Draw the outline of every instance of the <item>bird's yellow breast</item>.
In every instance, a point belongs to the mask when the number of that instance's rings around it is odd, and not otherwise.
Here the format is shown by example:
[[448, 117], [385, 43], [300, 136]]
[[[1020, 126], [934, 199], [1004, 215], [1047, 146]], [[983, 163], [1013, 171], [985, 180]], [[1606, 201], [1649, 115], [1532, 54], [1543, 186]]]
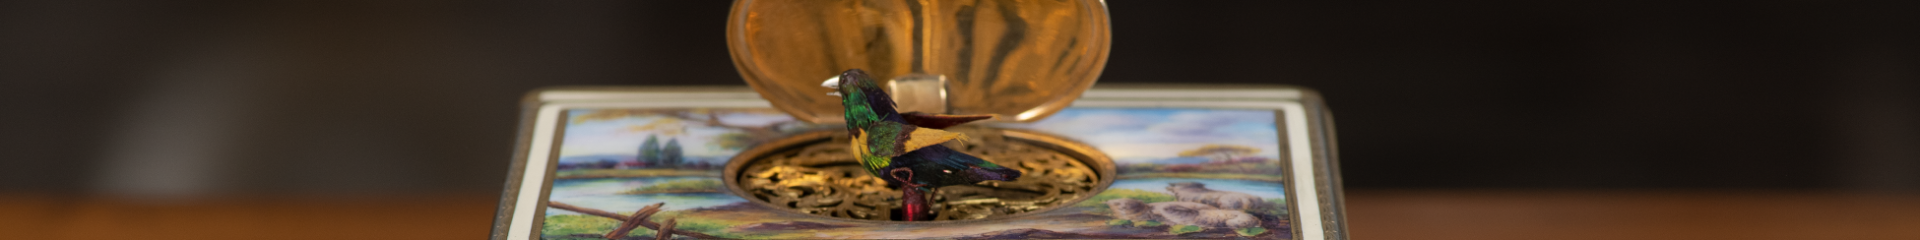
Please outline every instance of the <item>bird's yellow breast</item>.
[[879, 169], [890, 165], [888, 157], [880, 157], [871, 152], [867, 139], [868, 135], [864, 129], [857, 129], [857, 132], [854, 133], [849, 143], [849, 151], [857, 161], [860, 161], [868, 170], [876, 175]]

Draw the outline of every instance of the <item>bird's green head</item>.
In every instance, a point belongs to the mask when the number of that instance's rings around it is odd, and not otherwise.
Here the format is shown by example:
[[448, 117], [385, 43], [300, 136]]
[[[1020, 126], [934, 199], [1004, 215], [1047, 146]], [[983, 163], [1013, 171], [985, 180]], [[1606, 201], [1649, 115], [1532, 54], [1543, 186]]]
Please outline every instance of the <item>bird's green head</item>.
[[884, 120], [901, 121], [901, 117], [895, 109], [895, 104], [891, 97], [868, 75], [864, 71], [857, 69], [852, 69], [844, 72], [839, 76], [823, 82], [821, 86], [835, 89], [835, 91], [827, 94], [841, 97], [841, 101], [845, 110], [844, 116], [850, 128]]

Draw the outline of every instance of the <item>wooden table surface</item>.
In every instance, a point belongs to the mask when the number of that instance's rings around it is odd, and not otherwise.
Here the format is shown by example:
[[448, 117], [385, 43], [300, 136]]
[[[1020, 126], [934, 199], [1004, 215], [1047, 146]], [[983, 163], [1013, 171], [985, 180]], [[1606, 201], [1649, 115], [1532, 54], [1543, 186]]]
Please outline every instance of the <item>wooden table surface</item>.
[[[1571, 239], [1920, 239], [1920, 195], [1864, 194], [1801, 192], [1686, 192], [1596, 191], [1545, 192], [1528, 191], [1373, 191], [1351, 191], [1347, 202], [1352, 239], [1479, 239]], [[420, 196], [235, 198], [206, 200], [139, 201], [120, 199], [0, 194], [0, 231], [10, 235], [0, 239], [377, 239], [485, 239], [497, 196], [488, 194]]]

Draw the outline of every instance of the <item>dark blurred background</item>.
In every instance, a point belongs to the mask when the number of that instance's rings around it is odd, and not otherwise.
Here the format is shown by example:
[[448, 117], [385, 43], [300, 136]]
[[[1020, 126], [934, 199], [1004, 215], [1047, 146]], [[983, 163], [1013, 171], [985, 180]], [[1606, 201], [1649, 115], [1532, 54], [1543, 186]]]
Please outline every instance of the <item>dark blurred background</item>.
[[[1920, 164], [1920, 3], [1915, 1], [1308, 1], [1116, 1], [1109, 2], [1114, 46], [1102, 83], [1276, 83], [1318, 88], [1335, 112], [1351, 230], [1358, 239], [1618, 239], [1624, 231], [1639, 239], [1916, 239], [1920, 232]], [[15, 1], [0, 1], [0, 231], [19, 239], [477, 239], [483, 237], [510, 164], [522, 94], [538, 87], [564, 85], [743, 85], [727, 54], [723, 30], [731, 1]]]
[[[1323, 92], [1337, 117], [1340, 154], [1348, 189], [1659, 189], [1920, 192], [1920, 36], [1920, 7], [1912, 1], [1741, 1], [1721, 3], [1666, 1], [1352, 1], [1329, 3], [1293, 1], [1112, 1], [1113, 50], [1102, 83], [1276, 83], [1311, 87]], [[0, 194], [185, 198], [245, 195], [338, 195], [495, 194], [505, 183], [522, 94], [546, 85], [742, 85], [723, 39], [730, 1], [309, 1], [8, 1], [0, 4], [0, 167]]]

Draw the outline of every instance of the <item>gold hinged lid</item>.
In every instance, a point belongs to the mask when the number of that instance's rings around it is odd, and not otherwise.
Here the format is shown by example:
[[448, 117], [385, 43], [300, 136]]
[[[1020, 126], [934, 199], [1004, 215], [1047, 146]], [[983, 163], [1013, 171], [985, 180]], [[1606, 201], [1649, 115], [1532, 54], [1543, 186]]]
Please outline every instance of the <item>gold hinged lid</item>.
[[1104, 2], [1097, 0], [1030, 1], [1026, 0], [865, 0], [775, 1], [736, 0], [729, 22], [727, 37], [736, 66], [747, 83], [778, 108], [808, 122], [836, 122], [842, 119], [839, 98], [825, 94], [830, 91], [819, 83], [848, 69], [864, 69], [877, 79], [887, 80], [902, 110], [957, 114], [997, 114], [999, 120], [1028, 121], [1039, 119], [1067, 106], [1095, 82], [1106, 61], [1110, 36]]

